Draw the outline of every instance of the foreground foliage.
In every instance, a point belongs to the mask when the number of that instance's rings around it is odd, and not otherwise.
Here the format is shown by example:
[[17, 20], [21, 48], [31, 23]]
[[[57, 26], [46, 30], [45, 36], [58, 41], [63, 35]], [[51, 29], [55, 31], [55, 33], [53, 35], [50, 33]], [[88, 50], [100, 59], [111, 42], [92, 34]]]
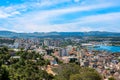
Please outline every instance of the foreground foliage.
[[16, 56], [20, 56], [17, 58], [13, 58], [13, 56], [11, 56], [11, 52], [7, 49], [9, 48], [3, 47], [5, 48], [0, 48], [0, 80], [100, 80], [102, 79], [100, 75], [93, 69], [87, 68], [83, 68], [77, 65], [72, 63], [68, 64], [62, 64], [62, 63], [57, 67], [53, 68], [53, 70], [56, 74], [56, 76], [54, 76], [50, 74], [49, 74], [44, 70], [43, 69], [49, 64], [49, 60], [45, 60], [43, 57], [43, 55], [38, 54], [34, 52], [22, 51], [24, 50], [19, 51], [14, 54]]
[[34, 52], [20, 51], [15, 54], [15, 56], [20, 56], [20, 58], [14, 58], [10, 56], [10, 53], [8, 49], [6, 48], [0, 48], [0, 80], [43, 80], [41, 79], [49, 80], [53, 78], [53, 76], [48, 74], [45, 70], [42, 70], [43, 67], [47, 65], [48, 65], [49, 61], [48, 60], [44, 60], [43, 57], [43, 55], [40, 55]]
[[63, 64], [59, 66], [59, 67], [54, 69], [54, 71], [59, 75], [55, 76], [55, 80], [102, 80], [102, 78], [98, 72], [93, 69], [85, 67], [79, 67], [78, 65], [74, 64]]

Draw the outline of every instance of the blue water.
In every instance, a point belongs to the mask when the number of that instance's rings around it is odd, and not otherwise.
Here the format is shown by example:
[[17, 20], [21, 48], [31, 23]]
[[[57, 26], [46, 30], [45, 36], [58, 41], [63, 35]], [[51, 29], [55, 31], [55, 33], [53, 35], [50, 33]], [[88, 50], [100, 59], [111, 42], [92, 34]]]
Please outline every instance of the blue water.
[[100, 47], [93, 48], [96, 50], [104, 50], [112, 52], [120, 52], [120, 46], [109, 46], [99, 45]]

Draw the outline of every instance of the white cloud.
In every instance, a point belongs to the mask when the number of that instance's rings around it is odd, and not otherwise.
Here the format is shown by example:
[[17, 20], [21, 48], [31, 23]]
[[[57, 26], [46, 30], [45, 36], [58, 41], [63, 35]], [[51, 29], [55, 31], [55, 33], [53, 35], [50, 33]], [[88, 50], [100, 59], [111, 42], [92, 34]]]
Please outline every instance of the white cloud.
[[[32, 3], [28, 2], [22, 4], [9, 6], [10, 7], [0, 7], [0, 18], [6, 18], [10, 16], [20, 15], [22, 13], [30, 9], [34, 9], [43, 8], [47, 6], [51, 6], [62, 3], [69, 2], [72, 0], [59, 0], [61, 1], [55, 0], [42, 0], [38, 1], [40, 0], [33, 2]], [[94, 5], [80, 6], [71, 7], [58, 9], [48, 10], [38, 10], [34, 13], [46, 16], [50, 16], [48, 15], [52, 16], [65, 14], [74, 12], [83, 11], [93, 10], [95, 9], [104, 8], [112, 6], [116, 6], [114, 4], [109, 2], [110, 3], [98, 4]], [[79, 0], [74, 0], [77, 1]]]
[[18, 32], [16, 30], [12, 30], [11, 28], [11, 30], [6, 28], [0, 27], [0, 31], [9, 31]]
[[8, 30], [6, 28], [0, 27], [0, 30]]
[[28, 10], [33, 10], [41, 8], [42, 10], [43, 7], [47, 7], [58, 4], [66, 2], [69, 2], [71, 0], [59, 0], [61, 1], [55, 0], [38, 0], [34, 1], [36, 0], [31, 1], [33, 0], [29, 1], [31, 2], [25, 1], [25, 3], [16, 5], [11, 5], [7, 7], [1, 6], [0, 7], [0, 18], [7, 18], [13, 16], [11, 17], [15, 17], [15, 15], [20, 15], [22, 13], [26, 12]]
[[103, 8], [111, 6], [111, 4], [102, 4], [98, 5], [94, 5], [81, 7], [81, 6], [74, 7], [70, 7], [61, 9], [47, 10], [34, 11], [21, 16], [21, 17], [12, 18], [19, 22], [23, 22], [26, 21], [24, 22], [35, 23], [33, 22], [37, 23], [37, 22], [45, 24], [43, 23], [46, 22], [44, 23], [51, 21], [49, 20], [54, 20], [54, 19], [59, 17], [59, 16], [71, 13], [75, 12], [88, 11], [96, 9]]
[[9, 15], [10, 17], [10, 15], [1, 11], [0, 12], [0, 18], [7, 18]]
[[[42, 32], [57, 31], [86, 31], [99, 30], [97, 29], [93, 29], [95, 28], [90, 25], [92, 24], [102, 22], [107, 22], [111, 21], [115, 22], [118, 18], [119, 21], [120, 19], [118, 16], [120, 15], [120, 13], [111, 13], [99, 15], [96, 15], [81, 17], [78, 16], [79, 19], [74, 20], [73, 18], [70, 23], [65, 23], [57, 24], [55, 23], [51, 24], [51, 21], [53, 21], [57, 19], [63, 15], [72, 13], [76, 12], [89, 11], [93, 11], [99, 9], [107, 8], [113, 6], [115, 6], [115, 4], [110, 2], [104, 3], [99, 3], [92, 5], [78, 5], [73, 7], [73, 5], [67, 6], [69, 7], [59, 8], [49, 9], [41, 9], [43, 8], [47, 6], [47, 7], [52, 6], [58, 4], [69, 2], [72, 0], [59, 0], [61, 1], [55, 0], [41, 0], [43, 1], [39, 2], [40, 3], [34, 2], [30, 4], [29, 2], [27, 3], [6, 7], [2, 7], [2, 9], [0, 11], [0, 18], [6, 18], [6, 22], [2, 24], [7, 24], [9, 25], [4, 27], [6, 27], [11, 26], [14, 30], [28, 32], [32, 32], [39, 31], [37, 32], [44, 31]], [[26, 12], [26, 11], [30, 9], [32, 11]], [[75, 0], [77, 2], [81, 0]], [[100, 28], [98, 28], [102, 30], [104, 29]], [[16, 16], [16, 15], [20, 15], [21, 16]], [[8, 18], [11, 17], [12, 15], [12, 18]], [[103, 23], [101, 24], [106, 24], [104, 23]], [[64, 19], [63, 17], [62, 19]]]
[[48, 15], [49, 16], [50, 15], [54, 16], [52, 15], [56, 16], [54, 15], [60, 15], [74, 12], [87, 11], [98, 9], [105, 8], [112, 6], [114, 4], [109, 3], [107, 4], [101, 4], [97, 5], [99, 4], [95, 5], [83, 6], [71, 7], [60, 9], [50, 10], [40, 11], [40, 14], [44, 14], [45, 16]]
[[[120, 20], [120, 17], [118, 17], [120, 14], [120, 13], [111, 13], [98, 15], [94, 15], [80, 18], [80, 19], [70, 21], [72, 22], [70, 23], [56, 24], [52, 24], [48, 21], [51, 21], [51, 19], [54, 20], [54, 18], [58, 18], [53, 16], [47, 15], [42, 13], [44, 15], [38, 14], [32, 16], [24, 15], [23, 17], [19, 18], [12, 19], [16, 21], [9, 20], [12, 21], [9, 23], [13, 25], [15, 30], [27, 32], [33, 32], [37, 31], [38, 32], [42, 31], [43, 32], [58, 31], [97, 31], [97, 30], [101, 31], [99, 30], [103, 31], [108, 29], [106, 28], [103, 29], [104, 26], [109, 26], [107, 27], [114, 25], [113, 26], [115, 25], [111, 24], [113, 25], [109, 24], [105, 24], [108, 23], [112, 23], [116, 22], [116, 20]], [[96, 28], [96, 26], [98, 27], [102, 27], [100, 28]], [[51, 14], [53, 15], [55, 13]], [[58, 13], [57, 15], [59, 15]], [[116, 24], [118, 24], [117, 22]]]
[[22, 14], [20, 12], [14, 9], [12, 8], [14, 7], [0, 7], [0, 18], [7, 18], [13, 16]]
[[119, 21], [120, 19], [120, 15], [119, 17], [120, 13], [120, 12], [114, 12], [112, 13], [108, 13], [104, 14], [94, 15], [84, 17], [77, 20], [75, 21], [78, 21], [82, 23], [94, 23], [99, 22], [97, 23], [104, 22], [113, 22], [111, 21], [115, 22], [113, 21]]
[[14, 11], [16, 12], [12, 12], [11, 15], [18, 15], [22, 14], [18, 11]]

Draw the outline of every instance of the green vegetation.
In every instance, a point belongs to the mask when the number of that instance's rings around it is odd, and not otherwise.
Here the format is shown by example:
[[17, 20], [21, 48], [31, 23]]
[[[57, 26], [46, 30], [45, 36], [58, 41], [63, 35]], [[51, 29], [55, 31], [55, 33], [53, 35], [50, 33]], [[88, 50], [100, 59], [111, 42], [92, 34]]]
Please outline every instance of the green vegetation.
[[5, 67], [2, 67], [0, 64], [0, 80], [9, 80], [9, 74]]
[[111, 78], [108, 78], [108, 80], [117, 80], [113, 77], [109, 77]]
[[[79, 65], [72, 63], [68, 64], [64, 64], [60, 62], [59, 61], [60, 65], [58, 67], [52, 68], [53, 70], [56, 74], [55, 76], [52, 75], [47, 73], [45, 69], [45, 67], [49, 64], [49, 60], [46, 60], [42, 57], [45, 55], [41, 55], [37, 53], [33, 52], [24, 51], [22, 50], [15, 53], [15, 56], [10, 56], [11, 53], [10, 52], [7, 47], [2, 47], [4, 48], [0, 48], [0, 80], [44, 80], [42, 79], [47, 80], [100, 80], [102, 79], [100, 75], [93, 69], [80, 67]], [[55, 57], [54, 57], [54, 58], [58, 59]]]
[[64, 64], [60, 65], [58, 68], [52, 69], [58, 74], [55, 76], [55, 80], [102, 80], [102, 78], [98, 72], [93, 69], [85, 67], [84, 68], [82, 67], [77, 66], [79, 65], [73, 64]]
[[7, 48], [3, 47], [5, 48], [0, 48], [0, 80], [40, 80], [44, 79], [46, 80], [50, 80], [54, 77], [53, 76], [48, 74], [45, 70], [42, 70], [43, 67], [49, 64], [49, 61], [48, 60], [44, 60], [43, 57], [43, 55], [40, 55], [34, 52], [20, 51], [16, 53], [16, 56], [20, 56], [20, 58], [14, 58], [9, 55], [10, 53]]

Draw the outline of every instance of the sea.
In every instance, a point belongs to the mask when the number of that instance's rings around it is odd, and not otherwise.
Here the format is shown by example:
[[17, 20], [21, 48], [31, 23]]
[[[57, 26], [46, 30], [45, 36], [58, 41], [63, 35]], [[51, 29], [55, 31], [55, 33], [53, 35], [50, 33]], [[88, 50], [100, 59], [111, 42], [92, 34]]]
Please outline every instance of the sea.
[[120, 52], [120, 46], [112, 46], [102, 45], [98, 45], [98, 46], [93, 48], [92, 50], [97, 50], [102, 51], [100, 50], [104, 51], [102, 50], [107, 51], [114, 53], [119, 52]]

